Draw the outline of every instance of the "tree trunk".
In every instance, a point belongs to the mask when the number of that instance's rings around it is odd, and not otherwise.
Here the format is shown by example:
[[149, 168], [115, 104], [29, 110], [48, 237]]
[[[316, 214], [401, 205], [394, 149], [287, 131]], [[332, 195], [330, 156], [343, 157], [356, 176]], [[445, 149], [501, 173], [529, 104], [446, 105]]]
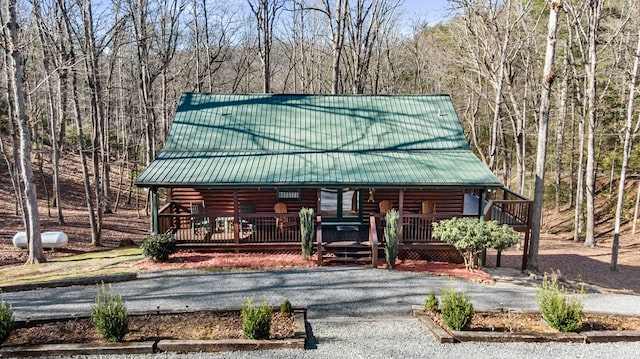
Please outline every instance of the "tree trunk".
[[9, 101], [11, 108], [11, 114], [14, 118], [14, 122], [17, 126], [19, 141], [19, 169], [23, 192], [23, 206], [26, 232], [28, 241], [28, 253], [27, 264], [37, 264], [45, 261], [43, 253], [40, 232], [40, 222], [38, 210], [38, 205], [31, 161], [31, 140], [28, 125], [28, 120], [26, 112], [23, 85], [23, 61], [18, 40], [18, 27], [15, 0], [9, 0], [6, 5], [9, 18], [2, 21], [7, 26], [3, 26], [5, 48], [9, 55], [7, 59], [7, 65], [9, 85]]
[[617, 261], [619, 245], [619, 241], [621, 226], [621, 219], [622, 215], [624, 194], [627, 172], [631, 155], [634, 106], [635, 89], [640, 59], [640, 31], [638, 31], [638, 39], [633, 68], [631, 74], [632, 76], [629, 85], [629, 95], [627, 107], [627, 118], [624, 130], [625, 135], [623, 149], [623, 156], [621, 168], [615, 217], [614, 236], [612, 246], [612, 252], [610, 265], [610, 269], [615, 271], [617, 268]]
[[586, 225], [585, 241], [584, 245], [588, 247], [595, 247], [595, 214], [596, 168], [596, 142], [597, 120], [597, 98], [596, 94], [597, 86], [596, 78], [597, 56], [596, 44], [597, 46], [598, 29], [603, 0], [593, 0], [590, 2], [589, 23], [588, 50], [588, 60], [585, 65], [587, 78], [588, 124], [587, 147], [587, 155], [585, 179]]
[[532, 230], [527, 265], [529, 269], [537, 269], [538, 263], [538, 253], [544, 194], [544, 182], [546, 162], [546, 156], [548, 136], [548, 127], [551, 97], [551, 89], [555, 76], [554, 71], [555, 51], [558, 16], [558, 12], [562, 7], [562, 0], [553, 0], [550, 5], [550, 10], [548, 26], [548, 32], [546, 52], [544, 66], [540, 110], [540, 117], [536, 161], [536, 170], [535, 187], [532, 217]]

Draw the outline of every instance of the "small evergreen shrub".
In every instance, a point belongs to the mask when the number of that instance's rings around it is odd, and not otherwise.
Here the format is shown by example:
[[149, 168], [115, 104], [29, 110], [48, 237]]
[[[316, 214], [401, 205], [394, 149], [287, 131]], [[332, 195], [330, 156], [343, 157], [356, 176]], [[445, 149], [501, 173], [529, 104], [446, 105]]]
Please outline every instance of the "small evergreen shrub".
[[445, 322], [450, 329], [455, 331], [459, 331], [467, 329], [471, 323], [475, 312], [469, 295], [464, 292], [458, 292], [453, 288], [444, 291], [442, 295], [440, 309], [442, 317]]
[[583, 306], [582, 302], [578, 299], [568, 297], [566, 288], [560, 286], [555, 278], [549, 280], [546, 274], [542, 283], [542, 287], [537, 290], [536, 296], [542, 317], [551, 327], [563, 332], [569, 332], [578, 330], [582, 327], [581, 318]]
[[155, 234], [149, 236], [144, 239], [141, 246], [143, 255], [150, 258], [154, 261], [161, 262], [166, 262], [171, 254], [175, 253], [176, 245], [175, 237], [170, 234]]
[[501, 225], [494, 221], [486, 221], [475, 218], [450, 218], [452, 219], [442, 220], [433, 224], [432, 236], [439, 239], [444, 242], [452, 244], [459, 252], [463, 257], [467, 270], [472, 271], [476, 265], [478, 253], [487, 248], [493, 248], [502, 251], [518, 243], [520, 235], [507, 225]]
[[290, 316], [292, 314], [293, 310], [292, 311], [292, 306], [289, 300], [286, 299], [280, 306], [280, 313], [284, 315]]
[[395, 263], [398, 253], [399, 230], [398, 226], [399, 216], [398, 212], [393, 209], [387, 212], [385, 218], [386, 225], [384, 229], [385, 247], [385, 259], [389, 269], [395, 269]]
[[301, 245], [302, 255], [305, 260], [312, 256], [315, 231], [314, 213], [314, 209], [312, 208], [303, 207], [299, 212], [300, 223], [301, 239]]
[[14, 327], [14, 321], [13, 312], [10, 306], [5, 303], [0, 295], [0, 343], [2, 343], [10, 334]]
[[128, 326], [129, 320], [125, 304], [120, 295], [114, 292], [109, 287], [108, 291], [102, 283], [101, 290], [97, 293], [94, 306], [92, 307], [91, 314], [92, 322], [102, 338], [110, 342], [121, 342], [129, 330]]
[[432, 290], [429, 294], [429, 296], [425, 299], [424, 306], [425, 311], [437, 311], [439, 307], [439, 302], [436, 296], [435, 297], [435, 292]]
[[264, 301], [260, 306], [254, 306], [254, 298], [249, 298], [243, 302], [241, 310], [242, 324], [242, 331], [245, 336], [250, 339], [268, 339], [270, 335], [270, 320], [273, 308]]

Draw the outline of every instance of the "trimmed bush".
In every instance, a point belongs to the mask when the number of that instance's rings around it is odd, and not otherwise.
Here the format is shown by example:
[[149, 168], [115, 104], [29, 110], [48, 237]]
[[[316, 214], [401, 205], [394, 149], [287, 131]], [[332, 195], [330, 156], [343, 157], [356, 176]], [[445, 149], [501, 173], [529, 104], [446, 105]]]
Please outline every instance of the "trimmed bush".
[[280, 308], [280, 313], [284, 315], [290, 316], [292, 314], [293, 310], [292, 311], [292, 306], [289, 300], [286, 299], [281, 305]]
[[432, 290], [429, 294], [429, 296], [425, 299], [424, 306], [425, 311], [437, 311], [439, 307], [439, 302], [436, 296], [435, 297], [435, 292]]
[[399, 215], [396, 210], [392, 209], [387, 212], [385, 218], [385, 222], [386, 222], [384, 230], [385, 246], [385, 259], [389, 269], [395, 269], [395, 263], [398, 253], [399, 230], [398, 225]]
[[453, 288], [443, 291], [440, 307], [442, 318], [450, 329], [455, 331], [459, 331], [467, 329], [471, 323], [475, 312], [469, 295], [464, 292], [458, 292]]
[[129, 320], [125, 304], [120, 295], [112, 291], [110, 287], [107, 291], [103, 283], [100, 290], [96, 296], [94, 305], [91, 311], [92, 322], [102, 338], [110, 342], [121, 342], [129, 330], [128, 326]]
[[0, 295], [0, 343], [2, 343], [9, 335], [13, 329], [15, 324], [14, 321], [13, 312], [10, 306], [5, 303]]
[[520, 235], [507, 225], [501, 225], [494, 221], [485, 221], [475, 218], [450, 218], [452, 219], [442, 220], [433, 224], [432, 236], [444, 242], [452, 244], [459, 252], [463, 256], [467, 270], [472, 271], [477, 262], [477, 254], [486, 248], [493, 248], [502, 251], [518, 243]]
[[302, 255], [304, 259], [308, 259], [312, 255], [313, 249], [313, 245], [315, 232], [314, 209], [312, 208], [303, 207], [299, 212], [300, 223], [301, 239], [301, 245]]
[[175, 253], [176, 245], [175, 237], [170, 234], [155, 234], [149, 236], [144, 239], [141, 246], [143, 255], [150, 258], [154, 261], [161, 262], [166, 262], [171, 254]]
[[546, 274], [542, 283], [542, 287], [537, 290], [536, 296], [542, 317], [551, 327], [563, 332], [570, 332], [578, 330], [582, 327], [581, 317], [583, 306], [582, 302], [577, 298], [572, 298], [568, 297], [566, 288], [560, 286], [555, 278], [549, 280]]
[[265, 301], [258, 307], [254, 305], [254, 298], [249, 298], [243, 302], [241, 310], [242, 324], [242, 329], [243, 333], [247, 338], [260, 340], [261, 339], [268, 339], [270, 335], [270, 320], [273, 308], [266, 303]]

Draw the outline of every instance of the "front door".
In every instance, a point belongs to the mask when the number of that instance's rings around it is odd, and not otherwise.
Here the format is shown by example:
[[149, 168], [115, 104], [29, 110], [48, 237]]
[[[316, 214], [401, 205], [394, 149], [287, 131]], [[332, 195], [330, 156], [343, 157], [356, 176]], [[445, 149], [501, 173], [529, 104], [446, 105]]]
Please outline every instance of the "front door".
[[362, 201], [361, 190], [350, 188], [321, 188], [320, 209], [320, 215], [323, 216], [323, 221], [347, 222], [356, 222], [362, 220]]

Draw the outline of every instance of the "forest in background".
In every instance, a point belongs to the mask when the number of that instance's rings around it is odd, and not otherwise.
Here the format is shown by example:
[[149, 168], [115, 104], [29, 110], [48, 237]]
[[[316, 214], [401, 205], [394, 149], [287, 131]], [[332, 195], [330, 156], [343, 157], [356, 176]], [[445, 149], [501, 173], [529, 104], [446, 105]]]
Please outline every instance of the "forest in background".
[[[3, 162], [0, 168], [12, 178], [17, 209], [28, 199], [21, 181], [21, 140], [28, 134], [32, 151], [51, 158], [51, 192], [59, 223], [64, 223], [64, 196], [59, 193], [58, 158], [71, 151], [78, 153], [94, 245], [100, 243], [102, 214], [112, 211], [115, 201], [110, 184], [121, 179], [111, 177], [113, 166], [136, 175], [162, 147], [180, 93], [186, 92], [242, 93], [377, 94], [451, 94], [470, 143], [476, 154], [511, 188], [533, 199], [540, 109], [547, 30], [550, 7], [546, 0], [449, 0], [450, 17], [437, 24], [429, 24], [401, 11], [402, 0], [239, 0], [7, 0], [2, 4], [2, 78], [0, 84], [7, 95], [0, 100], [0, 134], [10, 139], [11, 148], [2, 146]], [[634, 222], [634, 234], [638, 215], [640, 148], [632, 143], [640, 123], [637, 107], [637, 63], [640, 34], [640, 5], [637, 0], [566, 0], [559, 13], [549, 118], [545, 207], [549, 210], [574, 209], [574, 237], [590, 246], [596, 244], [594, 200], [610, 204], [609, 217]], [[619, 211], [615, 205], [620, 178], [627, 178], [626, 194]], [[20, 87], [23, 94], [23, 117], [15, 89]]]

